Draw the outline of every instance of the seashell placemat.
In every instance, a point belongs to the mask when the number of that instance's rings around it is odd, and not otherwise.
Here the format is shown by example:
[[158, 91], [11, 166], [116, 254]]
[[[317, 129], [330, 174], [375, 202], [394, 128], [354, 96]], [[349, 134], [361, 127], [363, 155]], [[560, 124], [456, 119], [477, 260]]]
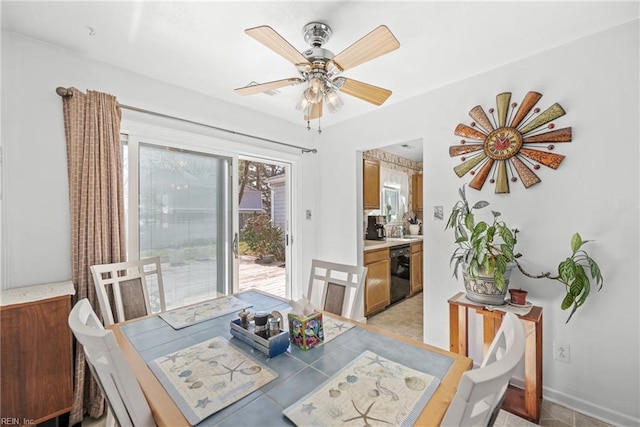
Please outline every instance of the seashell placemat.
[[277, 378], [278, 373], [250, 358], [222, 337], [216, 337], [212, 339], [152, 360], [147, 364], [192, 426], [197, 424], [207, 417], [231, 404]]
[[175, 329], [180, 329], [203, 321], [222, 316], [251, 307], [253, 306], [233, 296], [224, 296], [193, 305], [176, 309], [159, 314], [159, 316]]
[[348, 322], [341, 320], [338, 318], [326, 313], [323, 313], [323, 321], [324, 343], [326, 343], [331, 340], [337, 337], [355, 326], [353, 323]]
[[440, 383], [439, 379], [380, 356], [370, 351], [365, 351], [352, 362], [313, 391], [284, 410], [283, 413], [298, 426], [315, 425], [330, 426], [340, 424], [351, 425], [381, 425], [412, 426], [426, 405]]

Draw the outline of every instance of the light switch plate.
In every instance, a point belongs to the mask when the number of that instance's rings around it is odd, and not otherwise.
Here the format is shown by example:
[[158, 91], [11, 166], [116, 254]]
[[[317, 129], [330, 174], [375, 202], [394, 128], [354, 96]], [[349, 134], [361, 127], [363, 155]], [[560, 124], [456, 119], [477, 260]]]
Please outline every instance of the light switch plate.
[[443, 206], [439, 205], [433, 207], [434, 215], [434, 219], [437, 220], [442, 220], [444, 219], [443, 214], [444, 216], [444, 211]]

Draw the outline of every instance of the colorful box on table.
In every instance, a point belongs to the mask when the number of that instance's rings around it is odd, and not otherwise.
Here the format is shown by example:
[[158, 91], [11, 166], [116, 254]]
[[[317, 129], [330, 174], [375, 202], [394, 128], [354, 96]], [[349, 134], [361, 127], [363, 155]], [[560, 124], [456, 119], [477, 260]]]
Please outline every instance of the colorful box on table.
[[297, 315], [290, 313], [288, 315], [290, 338], [291, 343], [296, 345], [303, 350], [307, 350], [319, 345], [324, 341], [323, 323], [322, 312], [315, 312], [306, 317], [301, 317]]

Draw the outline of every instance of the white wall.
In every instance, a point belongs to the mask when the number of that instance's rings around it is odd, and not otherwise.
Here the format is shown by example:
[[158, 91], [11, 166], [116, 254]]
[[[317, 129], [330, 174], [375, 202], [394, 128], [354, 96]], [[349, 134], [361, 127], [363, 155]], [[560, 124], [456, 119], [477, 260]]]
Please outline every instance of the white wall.
[[[457, 189], [470, 178], [459, 179], [451, 170], [461, 160], [449, 158], [448, 147], [461, 139], [452, 133], [458, 123], [470, 123], [468, 112], [473, 106], [495, 107], [495, 95], [507, 91], [513, 94], [512, 101], [520, 102], [526, 92], [533, 90], [544, 94], [538, 106], [545, 108], [558, 101], [568, 113], [554, 122], [559, 127], [573, 127], [573, 142], [556, 145], [556, 152], [567, 157], [556, 171], [544, 168], [538, 172], [543, 182], [526, 190], [519, 182], [511, 185], [511, 194], [495, 195], [489, 185], [481, 193], [468, 188], [468, 195], [475, 200], [489, 200], [491, 208], [502, 212], [504, 219], [521, 230], [518, 247], [525, 256], [525, 265], [532, 272], [554, 269], [559, 261], [570, 255], [569, 239], [576, 230], [586, 239], [596, 240], [587, 247], [602, 269], [607, 282], [600, 293], [593, 292], [587, 304], [580, 309], [569, 324], [564, 324], [568, 313], [560, 310], [563, 288], [554, 282], [528, 279], [516, 272], [511, 281], [530, 291], [530, 300], [544, 308], [544, 397], [622, 425], [640, 425], [640, 348], [638, 304], [640, 299], [638, 273], [639, 245], [639, 107], [638, 20], [553, 49], [330, 128], [325, 130], [320, 155], [320, 204], [323, 233], [319, 237], [318, 254], [351, 261], [358, 259], [361, 246], [357, 241], [359, 224], [353, 199], [360, 184], [353, 172], [359, 160], [356, 151], [420, 138], [424, 140], [425, 259], [424, 272], [425, 342], [448, 349], [448, 298], [463, 288], [451, 275], [448, 258], [454, 248], [452, 234], [444, 231], [444, 221], [433, 220], [433, 206], [444, 205], [446, 216], [457, 199]], [[553, 341], [569, 344], [571, 352], [571, 364], [552, 360]], [[323, 172], [329, 167], [347, 172], [340, 175]]]
[[[133, 73], [97, 62], [84, 59], [68, 51], [11, 33], [2, 31], [3, 172], [3, 254], [2, 289], [70, 279], [70, 255], [67, 168], [61, 98], [54, 91], [59, 86], [102, 91], [115, 95], [121, 104], [129, 105], [295, 145], [314, 147], [317, 136], [302, 125], [297, 125], [260, 114]], [[316, 195], [302, 189], [306, 186], [315, 185], [317, 156], [305, 153], [294, 167], [298, 184], [298, 209], [293, 213], [299, 226], [296, 237], [298, 265], [303, 264], [300, 253], [314, 253], [315, 220], [304, 220], [304, 210], [316, 207]], [[288, 148], [218, 132], [217, 137], [286, 153], [299, 152]], [[179, 122], [154, 119], [123, 109], [123, 126], [132, 120], [147, 120], [156, 124], [186, 128]], [[207, 136], [217, 134], [204, 128], [194, 128]], [[297, 269], [297, 275], [309, 270], [303, 266]], [[294, 277], [293, 283], [303, 283]]]
[[[570, 235], [575, 231], [596, 242], [589, 245], [591, 253], [599, 261], [607, 280], [603, 291], [594, 295], [568, 325], [563, 324], [567, 314], [559, 309], [562, 291], [553, 283], [533, 282], [517, 275], [514, 279], [530, 292], [530, 299], [544, 308], [544, 373], [545, 397], [623, 425], [640, 425], [640, 362], [638, 261], [639, 257], [638, 92], [638, 21], [577, 41], [324, 130], [319, 138], [305, 129], [128, 72], [77, 57], [68, 52], [3, 31], [2, 43], [3, 207], [3, 288], [69, 279], [69, 223], [65, 148], [61, 101], [54, 91], [58, 85], [111, 92], [123, 103], [304, 146], [320, 145], [318, 156], [304, 155], [295, 167], [300, 186], [294, 214], [300, 225], [296, 238], [300, 282], [313, 256], [350, 263], [361, 260], [360, 158], [357, 151], [420, 138], [424, 139], [425, 261], [425, 341], [448, 348], [447, 298], [462, 288], [452, 277], [447, 263], [453, 246], [450, 233], [443, 232], [444, 223], [430, 220], [433, 206], [443, 204], [448, 211], [456, 201], [456, 189], [469, 179], [459, 180], [451, 171], [457, 160], [448, 157], [447, 147], [460, 139], [452, 134], [458, 122], [469, 123], [468, 111], [478, 103], [490, 107], [497, 92], [511, 91], [516, 101], [531, 89], [543, 93], [542, 106], [558, 102], [568, 111], [556, 124], [573, 127], [573, 143], [557, 145], [557, 152], [568, 156], [558, 170], [540, 170], [543, 183], [526, 190], [519, 183], [512, 186], [511, 194], [496, 196], [488, 188], [478, 194], [521, 230], [519, 248], [527, 257], [532, 271], [550, 268], [568, 253]], [[571, 364], [553, 361], [550, 351], [555, 340], [571, 345]], [[312, 209], [312, 220], [305, 220], [305, 209]]]

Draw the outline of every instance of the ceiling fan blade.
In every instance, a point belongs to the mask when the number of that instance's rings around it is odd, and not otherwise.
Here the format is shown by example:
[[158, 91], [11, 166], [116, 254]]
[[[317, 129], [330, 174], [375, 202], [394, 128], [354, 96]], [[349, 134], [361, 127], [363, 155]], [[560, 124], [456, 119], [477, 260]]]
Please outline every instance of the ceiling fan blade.
[[381, 25], [345, 49], [332, 59], [339, 67], [343, 71], [349, 69], [387, 53], [397, 49], [400, 45], [397, 39], [385, 25]]
[[304, 116], [304, 120], [308, 121], [316, 119], [322, 117], [323, 112], [323, 108], [322, 101], [312, 104], [311, 110], [309, 114]]
[[341, 77], [335, 80], [335, 81], [340, 88], [340, 92], [342, 92], [366, 101], [378, 106], [383, 104], [389, 97], [393, 93], [390, 90], [367, 84], [356, 80]]
[[245, 33], [286, 59], [294, 65], [301, 64], [310, 64], [308, 60], [296, 49], [287, 41], [269, 26], [261, 26], [245, 30]]
[[251, 85], [244, 87], [235, 89], [235, 92], [243, 96], [266, 92], [267, 91], [287, 86], [293, 86], [302, 83], [304, 80], [300, 78], [289, 78], [260, 84]]

